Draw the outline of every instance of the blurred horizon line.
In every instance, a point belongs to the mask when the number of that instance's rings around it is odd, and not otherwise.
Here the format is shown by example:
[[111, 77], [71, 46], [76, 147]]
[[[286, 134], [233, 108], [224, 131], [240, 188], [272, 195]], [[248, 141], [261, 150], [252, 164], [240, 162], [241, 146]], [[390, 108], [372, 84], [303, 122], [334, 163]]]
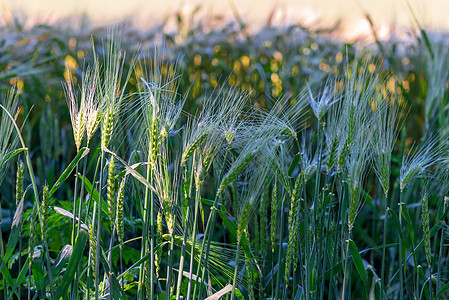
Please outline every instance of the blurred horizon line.
[[[175, 2], [179, 3], [169, 8], [155, 5], [147, 10], [158, 13], [154, 16], [150, 16], [143, 9], [137, 14], [128, 9], [120, 12], [108, 11], [101, 13], [94, 11], [95, 6], [82, 5], [77, 9], [73, 9], [69, 12], [58, 5], [45, 11], [45, 3], [50, 6], [54, 0], [39, 1], [44, 4], [41, 10], [26, 5], [30, 1], [24, 0], [18, 0], [13, 2], [1, 0], [0, 26], [4, 26], [14, 21], [25, 22], [21, 24], [26, 28], [41, 24], [51, 25], [71, 21], [86, 21], [91, 26], [103, 27], [120, 23], [133, 26], [142, 31], [149, 30], [163, 23], [165, 30], [178, 30], [177, 17], [181, 16], [190, 22], [190, 26], [201, 23], [214, 25], [219, 24], [223, 25], [233, 21], [244, 23], [247, 31], [257, 30], [268, 24], [278, 26], [299, 25], [309, 29], [335, 29], [335, 37], [345, 40], [373, 40], [373, 29], [380, 40], [389, 38], [393, 35], [401, 37], [406, 36], [412, 29], [417, 27], [417, 21], [422, 27], [438, 31], [449, 31], [449, 22], [427, 21], [422, 10], [417, 11], [420, 15], [416, 15], [417, 8], [408, 3], [408, 17], [403, 15], [391, 19], [378, 17], [376, 11], [372, 13], [367, 9], [358, 16], [354, 11], [348, 15], [343, 14], [339, 16], [334, 12], [333, 16], [323, 13], [306, 5], [292, 7], [291, 0], [278, 1], [273, 5], [264, 8], [264, 12], [258, 14], [257, 18], [247, 12], [246, 7], [241, 5], [237, 7], [232, 1], [228, 1], [229, 10], [216, 11], [207, 5], [216, 0], [200, 4], [194, 1], [187, 4], [183, 1], [167, 0], [165, 5]], [[140, 0], [129, 0], [132, 5], [138, 5]], [[362, 9], [362, 0], [351, 2], [359, 2], [359, 9]], [[93, 3], [101, 4], [102, 0], [98, 0]], [[436, 2], [440, 0], [429, 0], [429, 2]], [[409, 18], [409, 25], [404, 21]], [[324, 3], [330, 0], [320, 0]], [[373, 26], [369, 23], [371, 19]]]

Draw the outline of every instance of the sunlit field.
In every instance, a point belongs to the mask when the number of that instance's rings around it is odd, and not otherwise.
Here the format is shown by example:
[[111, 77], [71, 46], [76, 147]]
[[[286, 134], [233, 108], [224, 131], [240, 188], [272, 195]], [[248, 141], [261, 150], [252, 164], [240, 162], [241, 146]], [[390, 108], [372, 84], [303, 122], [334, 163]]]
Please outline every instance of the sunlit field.
[[419, 17], [410, 10], [411, 27], [380, 37], [376, 20], [369, 15], [365, 16], [369, 37], [347, 39], [338, 24], [271, 23], [269, 18], [256, 28], [236, 13], [233, 18], [195, 18], [197, 12], [175, 14], [169, 26], [161, 22], [144, 31], [127, 22], [101, 27], [80, 16], [46, 25], [11, 16], [0, 28], [0, 274], [1, 299], [380, 299], [448, 299], [449, 293], [448, 267], [449, 157], [449, 57], [447, 33], [422, 26]]

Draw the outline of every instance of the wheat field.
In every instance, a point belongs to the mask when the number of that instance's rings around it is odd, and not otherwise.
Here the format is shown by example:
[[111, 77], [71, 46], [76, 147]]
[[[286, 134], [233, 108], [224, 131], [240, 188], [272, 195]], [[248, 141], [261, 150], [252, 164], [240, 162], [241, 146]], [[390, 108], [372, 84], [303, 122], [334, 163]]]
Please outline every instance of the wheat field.
[[[203, 23], [178, 15], [176, 31], [164, 31], [163, 23], [145, 32], [127, 24], [110, 27], [95, 27], [85, 19], [67, 20], [55, 25], [37, 25], [26, 29], [18, 18], [0, 28], [0, 179], [1, 229], [0, 292], [2, 299], [444, 299], [449, 296], [448, 267], [449, 152], [448, 77], [449, 54], [444, 33], [435, 32], [416, 24], [404, 39], [393, 36], [384, 41], [373, 35], [374, 44], [337, 39], [338, 25], [312, 29], [300, 25], [278, 26], [267, 24], [257, 32], [248, 32], [244, 19], [216, 24], [213, 18]], [[367, 22], [375, 26], [374, 20], [367, 16]]]

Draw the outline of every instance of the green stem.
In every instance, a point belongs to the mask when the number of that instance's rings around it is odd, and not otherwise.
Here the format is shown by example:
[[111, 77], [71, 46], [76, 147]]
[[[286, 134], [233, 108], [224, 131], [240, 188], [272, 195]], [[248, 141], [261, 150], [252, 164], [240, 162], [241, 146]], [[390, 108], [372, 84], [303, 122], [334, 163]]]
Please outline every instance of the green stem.
[[311, 276], [309, 261], [311, 253], [310, 254], [309, 227], [309, 208], [307, 202], [307, 197], [306, 186], [304, 183], [304, 187], [302, 192], [304, 196], [302, 201], [303, 205], [304, 217], [305, 239], [304, 259], [305, 269], [306, 278], [304, 284], [303, 283], [305, 291], [304, 293], [305, 297], [306, 300], [309, 299], [310, 292], [309, 294], [310, 288], [309, 284], [310, 282], [310, 274]]
[[[166, 295], [165, 299], [167, 300], [171, 299], [171, 294], [170, 289], [171, 285], [172, 267], [172, 258], [174, 250], [174, 243], [175, 245], [174, 236], [174, 232], [170, 234], [170, 246], [168, 254], [168, 259], [167, 274], [166, 291]], [[173, 225], [174, 229], [176, 225], [176, 215], [177, 214], [173, 213]]]
[[[324, 243], [323, 261], [323, 265], [321, 269], [321, 274], [325, 274], [326, 270], [326, 265], [327, 261], [326, 256], [327, 258], [326, 252], [327, 254], [327, 246], [329, 241], [330, 231], [331, 211], [331, 207], [332, 206], [328, 205], [329, 208], [328, 213], [326, 229], [327, 230], [326, 239]], [[326, 278], [326, 276], [322, 276], [323, 280], [321, 283], [320, 299], [322, 300], [324, 296], [324, 289]], [[329, 183], [330, 177], [328, 173], [327, 172], [325, 182], [325, 186], [326, 188]], [[322, 219], [325, 214], [327, 207], [323, 210], [322, 217]], [[319, 231], [322, 233], [323, 231], [324, 230]], [[324, 194], [323, 197], [324, 199]]]
[[[212, 208], [211, 206], [211, 211], [209, 215], [208, 220], [206, 224], [206, 229], [203, 238], [202, 247], [201, 247], [199, 263], [197, 273], [198, 274], [200, 270], [200, 267], [202, 270], [201, 277], [201, 282], [204, 282], [205, 278], [206, 269], [207, 265], [208, 251], [210, 244], [210, 240], [211, 240], [209, 236], [212, 229], [213, 224], [215, 223], [215, 219], [216, 205], [218, 204], [219, 194], [217, 194], [214, 201]], [[195, 294], [196, 296], [196, 290], [198, 285], [195, 284], [194, 295], [193, 299], [196, 299]], [[198, 289], [199, 294], [198, 298], [201, 299], [202, 289]], [[202, 269], [201, 267], [202, 263], [203, 265]]]
[[[90, 208], [92, 201], [92, 194], [89, 198], [87, 205], [85, 223], [88, 224], [88, 222], [92, 222], [92, 226], [94, 226], [96, 219], [96, 215], [95, 213], [97, 208], [97, 204], [96, 202], [94, 203], [92, 220], [89, 220]], [[90, 298], [90, 287], [89, 289], [91, 278], [91, 266], [90, 268], [91, 262], [90, 258], [91, 256], [91, 249], [89, 246], [88, 261], [87, 275], [86, 288], [87, 292], [84, 299], [87, 300]], [[100, 156], [97, 160], [96, 168], [95, 169], [93, 178], [95, 179], [98, 173], [98, 171], [100, 164]], [[93, 193], [95, 186], [94, 188], [95, 183], [93, 181], [91, 189], [92, 193]], [[83, 183], [84, 181], [84, 176], [83, 178]]]
[[[204, 235], [200, 254], [200, 258], [198, 267], [197, 274], [199, 273], [199, 268], [201, 267], [201, 263], [203, 259], [204, 254], [204, 261], [201, 278], [204, 282], [205, 278], [206, 268], [207, 266], [209, 249], [211, 241], [210, 232], [215, 224], [215, 219], [218, 201], [220, 197], [220, 193], [217, 193], [207, 221], [206, 226], [205, 234]], [[228, 145], [224, 158], [223, 162], [226, 163], [227, 156], [230, 150], [230, 145]], [[224, 172], [224, 166], [222, 166], [221, 174], [219, 178], [223, 178]], [[200, 288], [199, 293], [199, 299], [202, 295], [202, 291]], [[196, 285], [195, 285], [194, 296], [195, 296]]]
[[[77, 236], [78, 236], [81, 227], [82, 211], [82, 201], [84, 194], [84, 187], [83, 185], [85, 177], [87, 166], [88, 154], [82, 159], [84, 160], [83, 163], [82, 175], [80, 191], [80, 198], [78, 212], [79, 213], [78, 217], [78, 221]], [[78, 177], [77, 175], [76, 178]]]
[[[147, 254], [148, 250], [148, 231], [150, 231], [150, 295], [150, 299], [153, 299], [154, 295], [153, 285], [154, 279], [154, 238], [153, 217], [154, 213], [153, 200], [153, 194], [147, 186], [145, 192], [143, 215], [142, 241], [141, 258], [142, 258]], [[143, 286], [145, 274], [145, 269], [148, 267], [146, 262], [142, 265], [139, 274], [138, 299], [144, 299], [144, 291]], [[146, 178], [148, 182], [151, 182], [152, 174], [152, 169], [150, 164], [148, 164]], [[148, 161], [152, 160], [149, 153], [148, 157]], [[147, 212], [150, 207], [150, 213]]]
[[195, 203], [194, 216], [193, 220], [194, 220], [192, 235], [191, 239], [192, 241], [192, 245], [190, 259], [189, 281], [188, 285], [187, 294], [187, 300], [190, 300], [190, 296], [192, 283], [193, 269], [193, 263], [195, 250], [196, 238], [197, 223], [199, 202], [200, 200], [200, 192], [198, 189], [196, 192], [195, 199]]
[[[399, 295], [401, 300], [403, 300], [404, 286], [404, 278], [402, 266], [403, 263], [402, 244], [401, 234], [399, 232], [399, 265], [400, 267], [399, 272], [400, 288]], [[400, 194], [399, 213], [399, 221], [400, 229], [402, 232], [402, 208], [401, 204], [403, 199], [403, 190], [401, 190]], [[406, 266], [404, 263], [404, 270]]]
[[[440, 242], [438, 259], [437, 270], [437, 278], [436, 289], [436, 293], [437, 295], [440, 291], [441, 271], [441, 264], [442, 266], [441, 258], [443, 254], [444, 230], [442, 227], [441, 231]], [[443, 208], [443, 214], [446, 209], [446, 201], [444, 201]], [[431, 267], [430, 265], [429, 268]]]
[[[332, 299], [333, 290], [335, 290], [336, 295], [338, 295], [338, 291], [334, 281], [333, 279], [334, 275], [335, 258], [336, 259], [338, 255], [338, 243], [337, 243], [339, 235], [339, 231], [340, 225], [339, 227], [337, 222], [334, 238], [333, 250], [334, 252], [332, 258], [331, 268], [330, 273], [330, 278], [329, 299]], [[342, 204], [339, 210], [338, 208], [337, 220], [341, 220], [343, 214], [342, 209], [343, 211], [344, 207]], [[341, 191], [342, 192], [337, 194], [341, 194], [341, 199], [344, 199], [345, 195], [344, 187], [340, 185], [336, 187], [340, 187], [339, 191]], [[341, 228], [345, 225], [341, 224]], [[334, 289], [331, 287], [334, 286]], [[335, 184], [335, 179], [334, 182]]]
[[[176, 299], [180, 299], [181, 286], [183, 274], [183, 269], [184, 265], [186, 245], [187, 239], [187, 232], [188, 234], [187, 226], [185, 226], [184, 231], [182, 244], [181, 251], [181, 255], [179, 265], [179, 269], [177, 282], [177, 286]], [[190, 219], [189, 218], [190, 213], [190, 209], [188, 206], [186, 216], [186, 220]]]
[[[19, 253], [22, 253], [22, 235], [23, 234], [19, 233]], [[21, 270], [22, 268], [22, 266], [21, 255], [19, 255], [18, 263], [19, 267], [18, 269]], [[21, 299], [21, 289], [19, 286], [18, 291], [18, 298]], [[1, 219], [0, 217], [0, 221], [1, 223]], [[4, 257], [3, 255], [2, 257]]]
[[322, 149], [320, 139], [320, 129], [321, 125], [320, 124], [320, 120], [318, 120], [318, 124], [317, 143], [318, 161], [316, 173], [316, 177], [313, 204], [313, 216], [312, 229], [315, 236], [316, 232], [317, 212], [319, 205], [318, 206], [319, 199], [320, 176], [321, 174], [321, 160], [322, 152], [321, 154]]
[[381, 288], [385, 293], [386, 289], [385, 280], [386, 272], [385, 268], [386, 252], [387, 237], [388, 223], [388, 215], [389, 205], [388, 201], [389, 201], [388, 195], [388, 191], [385, 191], [385, 205], [384, 214], [383, 235], [383, 243], [382, 254], [381, 275]]
[[235, 290], [237, 282], [238, 266], [240, 250], [240, 238], [238, 238], [237, 243], [237, 248], [235, 260], [235, 264], [233, 281], [231, 297], [231, 300], [234, 300], [235, 298]]
[[[113, 276], [113, 274], [111, 274], [115, 271], [113, 269], [112, 258], [113, 244], [115, 232], [116, 231], [115, 224], [114, 224], [112, 228], [110, 243], [109, 248], [108, 259], [110, 267], [110, 272], [112, 273], [108, 276]], [[113, 295], [111, 285], [110, 288], [109, 299], [113, 300]], [[106, 275], [105, 273], [105, 277], [106, 279]]]
[[[123, 240], [120, 244], [120, 274], [123, 274]], [[124, 289], [124, 281], [122, 278], [121, 283], [121, 287], [123, 291]]]
[[[72, 243], [72, 247], [74, 247], [75, 243], [76, 235], [75, 237], [76, 226], [77, 208], [78, 194], [77, 196], [78, 190], [78, 175], [77, 177], [78, 171], [78, 164], [76, 164], [75, 173], [75, 182], [74, 193], [73, 212], [73, 216], [74, 216], [72, 224], [72, 234], [71, 239]], [[81, 198], [80, 201], [81, 203]]]
[[[284, 214], [285, 216], [284, 210], [285, 194], [284, 196], [281, 205], [281, 210], [280, 239], [278, 259], [278, 265], [279, 267], [277, 273], [276, 285], [275, 294], [275, 299], [279, 299], [279, 290], [281, 275], [281, 270], [280, 266], [281, 266], [283, 242], [283, 236], [284, 218]], [[307, 236], [307, 231], [306, 234]]]
[[[320, 187], [321, 171], [322, 146], [320, 138], [321, 128], [321, 123], [319, 119], [317, 121], [318, 128], [317, 139], [318, 165], [317, 163], [315, 186], [313, 204], [313, 210], [312, 231], [314, 236], [316, 237], [317, 230], [319, 223], [317, 227], [318, 217], [317, 219], [318, 213], [318, 209], [322, 209], [322, 203], [320, 203], [319, 191]], [[320, 239], [318, 250], [318, 256], [321, 250], [321, 241]], [[318, 259], [317, 268], [318, 266], [317, 272], [319, 269], [320, 259]], [[308, 288], [314, 290], [316, 289], [313, 286]], [[322, 228], [319, 229], [322, 231]]]
[[100, 261], [100, 254], [101, 246], [100, 248], [101, 236], [101, 206], [102, 182], [104, 162], [104, 152], [105, 151], [101, 150], [101, 161], [100, 174], [98, 192], [99, 197], [97, 215], [98, 220], [97, 221], [97, 228], [96, 245], [95, 272], [95, 299], [99, 299], [99, 284], [100, 272], [99, 274], [100, 268], [99, 269]]
[[[274, 251], [271, 251], [271, 259], [272, 263], [271, 266], [271, 270], [274, 270], [275, 255]], [[271, 280], [271, 298], [274, 298], [274, 296], [273, 292], [275, 291], [274, 286], [274, 280]]]
[[[78, 223], [76, 237], [80, 236], [79, 235], [81, 225], [82, 211], [82, 203], [84, 188], [82, 184], [81, 184], [80, 189], [80, 193], [78, 211]], [[79, 264], [77, 268], [77, 271], [75, 275], [75, 283], [72, 294], [72, 298], [74, 299], [78, 299], [79, 297], [79, 291], [78, 293], [79, 285], [79, 281], [81, 276], [79, 275], [81, 270], [81, 264]], [[82, 179], [80, 183], [84, 183], [87, 161], [87, 155], [83, 159]], [[78, 178], [78, 163], [76, 167], [75, 190], [76, 192], [76, 190]], [[75, 222], [76, 218], [75, 217], [73, 221], [75, 225]], [[75, 200], [74, 205], [76, 205], [76, 201]], [[87, 146], [88, 148], [88, 142], [87, 144], [86, 148]]]
[[[2, 258], [5, 257], [4, 248], [3, 238], [2, 236], [2, 232], [0, 229], [0, 254]], [[0, 226], [2, 222], [2, 212], [1, 201], [0, 203]], [[7, 289], [5, 286], [4, 291], [4, 296], [6, 300], [7, 298]], [[4, 282], [5, 284], [6, 280], [2, 273], [3, 282]], [[28, 290], [30, 294], [30, 287]]]
[[[193, 179], [193, 172], [189, 180], [187, 168], [185, 165], [184, 180], [183, 185], [188, 179], [189, 187], [186, 197], [187, 205], [187, 210], [184, 225], [183, 243], [182, 243], [180, 263], [178, 275], [177, 288], [176, 299], [178, 300], [180, 298], [181, 286], [182, 281], [184, 264], [186, 247], [187, 247], [188, 223], [191, 209], [189, 205], [191, 194]], [[195, 238], [196, 225], [197, 215], [197, 201], [195, 201], [195, 215], [193, 223], [193, 228], [194, 226], [191, 242], [192, 240], [192, 249], [190, 259], [190, 270], [188, 290], [187, 295], [187, 299], [189, 299], [191, 286], [191, 282], [193, 263]], [[196, 200], [200, 197], [198, 188], [196, 190]], [[195, 163], [196, 150], [193, 155], [193, 160]]]
[[348, 278], [348, 269], [349, 245], [349, 237], [348, 235], [348, 239], [346, 242], [345, 260], [344, 269], [343, 288], [342, 293], [342, 298], [340, 299], [344, 300], [346, 295], [346, 289]]
[[[95, 179], [98, 173], [98, 170], [100, 166], [100, 162], [101, 156], [97, 158], [97, 163], [95, 169], [93, 178], [94, 180], [92, 183], [92, 184], [91, 188], [92, 194], [95, 189], [96, 184]], [[90, 221], [89, 219], [90, 209], [92, 202], [93, 198], [91, 194], [88, 200], [86, 211], [87, 213], [85, 218], [85, 222], [86, 224]], [[95, 207], [93, 211], [93, 224], [95, 221], [96, 202], [94, 205]], [[84, 175], [83, 177], [83, 183], [84, 181]]]

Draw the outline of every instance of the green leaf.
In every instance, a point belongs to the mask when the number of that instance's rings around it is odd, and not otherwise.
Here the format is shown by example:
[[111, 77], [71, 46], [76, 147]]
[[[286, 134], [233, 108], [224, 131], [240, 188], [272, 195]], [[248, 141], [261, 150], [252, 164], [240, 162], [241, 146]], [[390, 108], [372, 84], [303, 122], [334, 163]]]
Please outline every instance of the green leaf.
[[42, 258], [42, 250], [33, 253], [32, 264], [32, 276], [36, 285], [36, 287], [41, 297], [44, 297], [45, 277], [45, 275], [42, 266], [43, 263]]
[[[9, 286], [14, 288], [14, 291], [13, 291], [17, 296], [17, 291], [15, 289], [16, 283], [14, 283], [14, 280], [13, 280], [8, 268], [4, 268], [1, 272], [4, 278], [4, 280]], [[1, 261], [1, 257], [0, 259]], [[4, 284], [5, 286], [5, 283]]]
[[413, 224], [411, 220], [409, 213], [408, 215], [407, 207], [405, 203], [400, 203], [400, 206], [402, 214], [406, 220], [407, 222], [407, 226], [409, 231], [409, 235], [410, 237], [408, 243], [410, 245], [412, 245], [412, 241], [414, 240], [414, 233]]
[[442, 288], [436, 296], [436, 299], [440, 298], [448, 289], [449, 291], [449, 282], [447, 282]]
[[353, 240], [349, 240], [349, 248], [351, 252], [354, 264], [359, 275], [363, 282], [365, 289], [365, 293], [367, 293], [367, 278], [365, 268], [361, 258], [360, 254], [354, 241]]
[[85, 147], [82, 147], [78, 152], [76, 156], [63, 172], [59, 178], [53, 186], [49, 192], [48, 198], [49, 197], [51, 197], [62, 185], [67, 179], [78, 163], [83, 157], [89, 153], [89, 148]]
[[17, 149], [8, 153], [4, 156], [2, 161], [4, 162], [2, 163], [5, 163], [9, 161], [10, 159], [24, 151], [28, 149], [26, 148], [20, 148], [18, 149]]
[[240, 290], [236, 287], [235, 290], [235, 294], [237, 299], [244, 299], [244, 297]]
[[67, 294], [67, 290], [69, 286], [72, 282], [79, 265], [82, 259], [85, 247], [88, 239], [88, 233], [84, 230], [80, 230], [79, 234], [76, 239], [75, 246], [66, 269], [63, 277], [57, 289], [55, 299], [60, 299], [62, 296]]
[[6, 248], [4, 256], [2, 259], [2, 263], [0, 267], [0, 273], [8, 262], [19, 240], [22, 227], [23, 206], [24, 202], [24, 198], [22, 197], [21, 201], [19, 203], [15, 212], [11, 226], [11, 229], [9, 239]]
[[17, 290], [20, 286], [26, 275], [28, 271], [29, 263], [30, 259], [28, 256], [17, 278], [16, 277], [16, 281], [14, 289]]
[[288, 172], [288, 176], [291, 176], [299, 161], [301, 157], [301, 153], [297, 153], [292, 160], [292, 161], [289, 167]]
[[316, 290], [316, 284], [317, 280], [316, 275], [317, 277], [315, 266], [316, 262], [315, 257], [316, 256], [312, 254], [315, 253], [315, 244], [314, 246], [313, 244], [311, 253], [308, 259], [308, 263], [310, 267], [308, 271], [310, 273], [307, 275], [309, 279], [310, 292], [315, 292]]

